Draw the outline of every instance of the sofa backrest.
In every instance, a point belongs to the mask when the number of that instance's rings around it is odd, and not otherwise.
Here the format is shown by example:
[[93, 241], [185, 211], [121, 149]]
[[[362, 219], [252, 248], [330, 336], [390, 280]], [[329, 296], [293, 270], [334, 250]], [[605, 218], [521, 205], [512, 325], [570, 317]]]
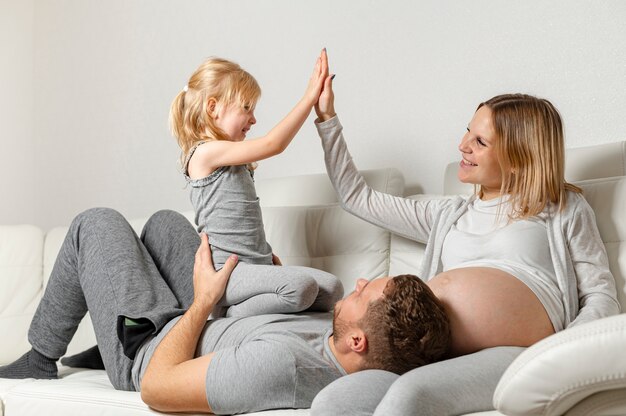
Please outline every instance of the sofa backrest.
[[[329, 205], [339, 202], [336, 193], [327, 175], [323, 174], [314, 174], [282, 177], [260, 180], [256, 182], [256, 189], [260, 199], [261, 206], [306, 206]], [[360, 171], [368, 185], [374, 189], [396, 195], [403, 195], [404, 189], [404, 178], [401, 172], [394, 168], [366, 170]]]
[[[343, 283], [346, 293], [354, 288], [355, 280], [362, 277], [368, 278], [387, 275], [389, 267], [389, 247], [390, 233], [355, 217], [345, 212], [337, 202], [337, 196], [326, 174], [310, 175], [271, 179], [257, 182], [257, 189], [261, 203], [267, 239], [284, 264], [307, 266], [321, 269], [336, 275]], [[402, 174], [397, 169], [379, 169], [362, 172], [366, 181], [373, 189], [395, 195], [402, 195], [404, 190], [404, 182]]]
[[0, 364], [10, 362], [18, 357], [17, 353], [26, 351], [30, 348], [27, 339], [28, 327], [32, 318], [32, 314], [40, 300], [44, 237], [42, 230], [32, 225], [13, 225], [11, 226], [0, 226], [0, 334], [3, 334], [0, 351]]
[[593, 179], [575, 183], [583, 189], [583, 194], [593, 209], [595, 214], [599, 231], [607, 252], [610, 268], [616, 280], [618, 298], [623, 312], [626, 312], [626, 175], [612, 178]]

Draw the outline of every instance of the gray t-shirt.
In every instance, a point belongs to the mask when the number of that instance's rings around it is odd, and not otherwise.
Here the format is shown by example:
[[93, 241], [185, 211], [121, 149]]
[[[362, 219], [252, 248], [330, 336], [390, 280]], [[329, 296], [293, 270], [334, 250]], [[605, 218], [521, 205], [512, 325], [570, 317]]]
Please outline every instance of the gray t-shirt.
[[[208, 321], [201, 335], [195, 357], [215, 352], [206, 374], [206, 391], [208, 403], [216, 414], [245, 413], [278, 408], [308, 408], [316, 394], [329, 383], [346, 374], [332, 353], [328, 344], [332, 329], [332, 313], [310, 313], [294, 315], [263, 315], [240, 318], [221, 318]], [[168, 323], [158, 335], [145, 343], [137, 353], [132, 370], [132, 379], [137, 391], [150, 359], [159, 343], [181, 317], [177, 317]]]

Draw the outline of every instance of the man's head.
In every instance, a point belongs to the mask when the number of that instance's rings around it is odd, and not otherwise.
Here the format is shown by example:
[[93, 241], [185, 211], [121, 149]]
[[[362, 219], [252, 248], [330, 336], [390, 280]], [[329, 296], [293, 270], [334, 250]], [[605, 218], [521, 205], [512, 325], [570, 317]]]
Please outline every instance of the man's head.
[[442, 357], [447, 350], [450, 338], [449, 321], [442, 304], [424, 282], [414, 275], [401, 275], [371, 280], [359, 279], [354, 292], [335, 305], [333, 343], [338, 353], [352, 358], [351, 362], [357, 363], [351, 368], [346, 368], [348, 372], [368, 369], [382, 369], [401, 374], [412, 369], [435, 361]]

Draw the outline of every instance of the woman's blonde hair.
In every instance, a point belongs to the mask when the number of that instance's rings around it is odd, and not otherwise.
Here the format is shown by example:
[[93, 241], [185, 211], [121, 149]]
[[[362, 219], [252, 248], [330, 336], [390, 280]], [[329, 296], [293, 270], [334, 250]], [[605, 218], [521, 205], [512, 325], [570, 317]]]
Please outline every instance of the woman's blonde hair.
[[[564, 138], [562, 122], [559, 112], [548, 100], [522, 94], [506, 94], [494, 97], [477, 107], [487, 106], [492, 112], [492, 121], [496, 137], [495, 147], [502, 174], [501, 194], [509, 194], [513, 204], [512, 219], [524, 219], [540, 214], [549, 202], [558, 205], [560, 211], [564, 209], [567, 201], [567, 191], [582, 192], [580, 188], [566, 182], [564, 176]], [[479, 196], [483, 196], [479, 186]]]
[[199, 142], [210, 140], [228, 140], [227, 135], [216, 125], [214, 120], [209, 114], [209, 101], [214, 98], [217, 112], [221, 107], [235, 104], [247, 109], [253, 110], [261, 94], [261, 90], [255, 78], [236, 63], [218, 57], [210, 57], [202, 63], [190, 77], [186, 86], [174, 99], [170, 108], [169, 118], [170, 130], [175, 137], [181, 149], [181, 164], [185, 170], [184, 164], [190, 149]]

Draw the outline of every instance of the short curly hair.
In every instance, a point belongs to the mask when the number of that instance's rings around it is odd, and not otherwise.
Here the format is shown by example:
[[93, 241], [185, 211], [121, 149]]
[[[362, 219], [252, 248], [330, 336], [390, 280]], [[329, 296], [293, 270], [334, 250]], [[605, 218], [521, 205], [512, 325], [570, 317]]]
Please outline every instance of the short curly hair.
[[449, 320], [442, 303], [418, 276], [406, 274], [393, 277], [386, 285], [383, 296], [370, 304], [366, 313], [358, 323], [368, 339], [368, 349], [364, 359], [363, 369], [381, 369], [401, 374], [413, 369], [439, 360], [448, 350], [450, 339], [450, 327]]

